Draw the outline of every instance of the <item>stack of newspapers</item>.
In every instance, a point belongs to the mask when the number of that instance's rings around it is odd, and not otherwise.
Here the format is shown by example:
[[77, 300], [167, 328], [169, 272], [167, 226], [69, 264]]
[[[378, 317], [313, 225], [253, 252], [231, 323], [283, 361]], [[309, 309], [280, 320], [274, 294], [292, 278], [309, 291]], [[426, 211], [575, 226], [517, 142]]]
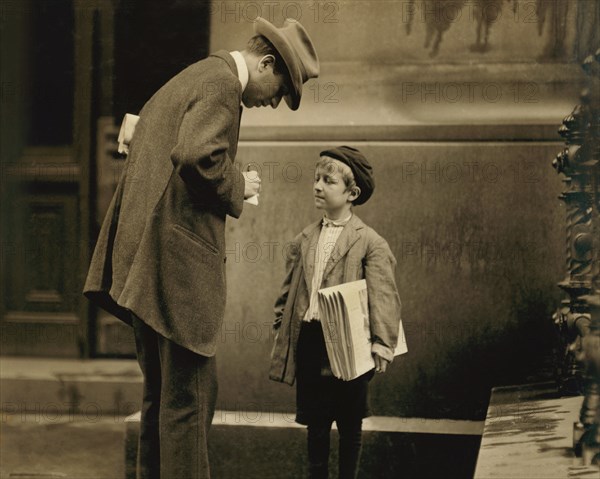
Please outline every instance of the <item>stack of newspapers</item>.
[[[319, 306], [319, 312], [329, 360], [334, 376], [346, 381], [356, 378], [374, 368], [375, 364], [371, 351], [372, 342], [369, 324], [368, 297], [365, 279], [318, 290]], [[401, 321], [399, 327], [398, 344], [394, 352], [396, 356], [407, 352], [407, 346]]]
[[122, 154], [129, 154], [129, 145], [133, 137], [135, 130], [137, 124], [139, 120], [139, 116], [127, 113], [124, 117], [119, 133], [118, 138], [118, 152]]

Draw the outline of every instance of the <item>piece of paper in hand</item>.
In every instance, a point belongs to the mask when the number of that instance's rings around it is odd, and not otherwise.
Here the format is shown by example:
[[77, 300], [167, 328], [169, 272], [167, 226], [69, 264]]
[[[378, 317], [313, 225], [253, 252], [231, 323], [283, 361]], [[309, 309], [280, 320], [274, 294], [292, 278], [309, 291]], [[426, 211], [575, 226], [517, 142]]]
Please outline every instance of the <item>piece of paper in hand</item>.
[[118, 137], [118, 152], [122, 154], [128, 154], [129, 150], [129, 145], [133, 137], [134, 132], [136, 126], [139, 119], [139, 116], [127, 113], [126, 113], [122, 122]]
[[[248, 166], [246, 171], [244, 174], [246, 182], [247, 181], [259, 181], [258, 176], [258, 172], [255, 171], [250, 169], [250, 166]], [[244, 202], [257, 206], [258, 206], [259, 202], [258, 201], [259, 193], [257, 193], [257, 194], [245, 199]], [[255, 173], [255, 177], [254, 178], [250, 177], [250, 173]]]

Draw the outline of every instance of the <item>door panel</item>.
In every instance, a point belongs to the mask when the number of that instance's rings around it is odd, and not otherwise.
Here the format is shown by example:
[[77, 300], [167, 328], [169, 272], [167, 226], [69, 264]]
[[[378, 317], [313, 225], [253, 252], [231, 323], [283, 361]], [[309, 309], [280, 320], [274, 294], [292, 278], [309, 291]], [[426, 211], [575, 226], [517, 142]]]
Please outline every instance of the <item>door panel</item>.
[[[10, 201], [8, 208], [3, 207], [4, 220], [8, 226], [7, 239], [3, 253], [4, 312], [2, 320], [2, 354], [46, 356], [80, 356], [83, 342], [78, 333], [80, 321], [77, 311], [80, 300], [78, 264], [77, 260], [80, 240], [77, 186], [77, 181], [66, 182], [65, 177], [55, 176], [49, 180], [49, 174], [60, 174], [53, 166], [10, 169], [7, 183]], [[64, 174], [70, 169], [63, 165], [62, 169]]]

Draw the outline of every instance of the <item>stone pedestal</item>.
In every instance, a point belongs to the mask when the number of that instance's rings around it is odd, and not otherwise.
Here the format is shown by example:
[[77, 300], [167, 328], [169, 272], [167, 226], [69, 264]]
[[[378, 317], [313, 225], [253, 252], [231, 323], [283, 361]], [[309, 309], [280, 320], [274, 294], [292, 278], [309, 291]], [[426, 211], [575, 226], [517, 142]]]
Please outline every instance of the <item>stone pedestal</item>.
[[[359, 478], [433, 478], [450, 477], [447, 472], [452, 470], [452, 477], [472, 477], [483, 423], [476, 421], [461, 421], [373, 416], [363, 422], [363, 446]], [[275, 413], [271, 411], [216, 411], [209, 439], [209, 455], [211, 467], [211, 476], [218, 478], [237, 479], [299, 479], [307, 477], [306, 428], [295, 423], [293, 413]], [[135, 479], [136, 451], [140, 417], [138, 412], [126, 419], [125, 470], [127, 479]], [[330, 477], [337, 477], [338, 454], [337, 450], [338, 434], [334, 429], [331, 434]]]

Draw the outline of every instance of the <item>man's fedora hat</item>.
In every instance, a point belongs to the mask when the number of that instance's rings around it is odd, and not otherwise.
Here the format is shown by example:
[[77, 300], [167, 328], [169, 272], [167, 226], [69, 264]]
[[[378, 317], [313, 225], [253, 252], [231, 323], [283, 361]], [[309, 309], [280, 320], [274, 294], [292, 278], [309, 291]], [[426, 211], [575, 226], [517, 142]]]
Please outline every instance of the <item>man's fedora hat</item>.
[[301, 101], [303, 83], [312, 78], [319, 77], [319, 62], [315, 48], [305, 29], [296, 19], [286, 19], [282, 27], [278, 28], [263, 18], [259, 17], [255, 20], [254, 29], [255, 33], [266, 37], [273, 45], [285, 62], [291, 82], [290, 89], [290, 94], [284, 98], [291, 110], [297, 110]]

